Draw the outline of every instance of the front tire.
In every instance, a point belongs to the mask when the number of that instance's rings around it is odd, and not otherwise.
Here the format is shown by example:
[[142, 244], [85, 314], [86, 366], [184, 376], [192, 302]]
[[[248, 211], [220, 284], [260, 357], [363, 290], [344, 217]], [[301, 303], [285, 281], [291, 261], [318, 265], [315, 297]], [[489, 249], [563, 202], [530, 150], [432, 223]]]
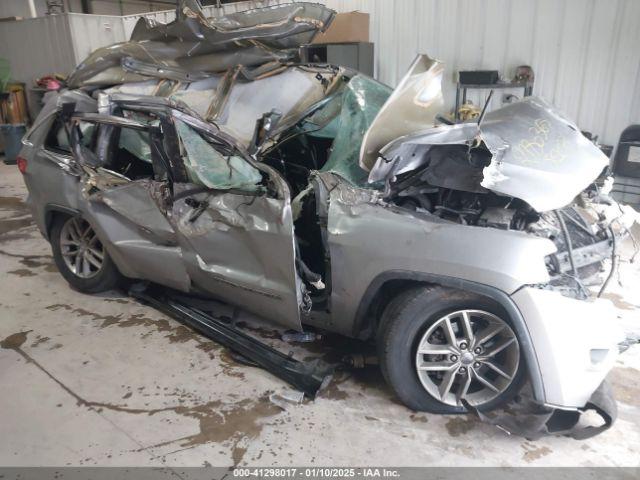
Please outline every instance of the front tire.
[[524, 376], [524, 362], [519, 342], [505, 311], [493, 300], [470, 293], [437, 286], [422, 286], [408, 290], [392, 300], [384, 311], [378, 331], [377, 346], [382, 373], [388, 383], [402, 402], [413, 410], [442, 414], [465, 413], [467, 404], [478, 410], [489, 411], [505, 404], [520, 390]]
[[86, 293], [98, 293], [116, 288], [120, 282], [121, 277], [115, 265], [91, 225], [81, 217], [58, 216], [54, 220], [50, 234], [50, 239], [54, 261], [61, 274], [74, 289]]

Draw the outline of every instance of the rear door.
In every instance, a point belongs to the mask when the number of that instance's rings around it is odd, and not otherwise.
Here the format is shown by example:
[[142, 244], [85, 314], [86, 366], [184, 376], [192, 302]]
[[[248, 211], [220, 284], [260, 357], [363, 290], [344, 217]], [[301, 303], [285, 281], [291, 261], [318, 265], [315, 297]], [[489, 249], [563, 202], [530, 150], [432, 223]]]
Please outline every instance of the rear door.
[[[86, 114], [73, 117], [70, 123], [71, 147], [81, 169], [81, 181], [82, 196], [86, 201], [82, 203], [82, 213], [96, 230], [122, 273], [130, 277], [146, 279], [181, 290], [189, 290], [190, 284], [173, 227], [162, 210], [164, 200], [170, 197], [170, 178], [159, 147], [162, 130], [157, 123], [141, 122], [125, 118], [92, 114]], [[84, 140], [81, 125], [87, 123], [94, 125], [95, 138], [89, 146]]]
[[[93, 115], [84, 115], [73, 119], [71, 126], [71, 139], [72, 147], [87, 177], [84, 183], [84, 192], [90, 200], [101, 202], [138, 227], [139, 231], [155, 243], [162, 244], [175, 243], [175, 235], [170, 224], [161, 212], [154, 196], [161, 196], [168, 185], [166, 171], [159, 156], [154, 153], [152, 140], [153, 130], [152, 125], [116, 117]], [[84, 139], [84, 133], [80, 127], [85, 124], [93, 125], [92, 130], [98, 131], [91, 147]]]
[[256, 163], [230, 139], [208, 124], [177, 111], [173, 115], [175, 151], [167, 153], [174, 158], [179, 158], [186, 178], [173, 184], [172, 206], [169, 215], [182, 249], [187, 271], [197, 287], [220, 298], [289, 328], [301, 330], [299, 306], [303, 297], [295, 266], [294, 233], [289, 190], [286, 183], [273, 169]]

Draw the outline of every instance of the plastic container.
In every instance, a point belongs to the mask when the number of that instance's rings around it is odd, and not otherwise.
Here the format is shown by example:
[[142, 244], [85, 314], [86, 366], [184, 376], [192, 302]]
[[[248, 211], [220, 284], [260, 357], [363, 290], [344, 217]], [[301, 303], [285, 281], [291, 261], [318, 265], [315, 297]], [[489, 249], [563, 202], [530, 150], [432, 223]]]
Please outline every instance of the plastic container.
[[26, 132], [26, 126], [23, 124], [0, 124], [0, 134], [3, 137], [5, 164], [16, 164], [16, 160], [22, 147], [21, 141]]

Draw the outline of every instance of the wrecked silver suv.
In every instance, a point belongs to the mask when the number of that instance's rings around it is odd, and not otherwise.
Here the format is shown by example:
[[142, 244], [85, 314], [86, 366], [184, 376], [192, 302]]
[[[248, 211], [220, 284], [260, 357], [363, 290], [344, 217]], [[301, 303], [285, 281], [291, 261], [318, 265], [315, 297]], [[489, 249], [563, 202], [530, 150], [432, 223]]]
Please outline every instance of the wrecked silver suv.
[[441, 88], [443, 64], [420, 55], [395, 91], [370, 78], [341, 67], [294, 63], [291, 47], [307, 42], [330, 22], [334, 12], [315, 4], [286, 4], [207, 21], [195, 2], [181, 2], [176, 21], [168, 25], [138, 24], [130, 41], [96, 51], [69, 78], [70, 89], [51, 97], [24, 141], [22, 168], [35, 220], [52, 247], [58, 269], [74, 288], [88, 293], [115, 288], [123, 277], [150, 281], [180, 291], [209, 295], [246, 309], [285, 327], [302, 331], [305, 325], [375, 342], [383, 374], [397, 396], [411, 409], [445, 413], [490, 410], [507, 402], [528, 382], [535, 402], [549, 411], [577, 411], [598, 403], [594, 398], [616, 358], [621, 337], [615, 326], [611, 304], [590, 292], [612, 274], [602, 266], [626, 227], [620, 206], [595, 189], [585, 191], [608, 164], [607, 158], [570, 123], [540, 99], [530, 98], [487, 113], [478, 124], [436, 125], [436, 115], [444, 110]]

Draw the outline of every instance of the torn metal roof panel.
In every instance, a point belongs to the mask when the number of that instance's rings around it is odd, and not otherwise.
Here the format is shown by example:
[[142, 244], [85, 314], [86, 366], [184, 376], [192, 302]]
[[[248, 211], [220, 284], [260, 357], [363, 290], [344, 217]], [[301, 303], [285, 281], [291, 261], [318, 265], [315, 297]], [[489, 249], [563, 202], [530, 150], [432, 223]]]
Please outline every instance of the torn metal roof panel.
[[[98, 49], [76, 67], [67, 82], [70, 88], [113, 85], [151, 77], [187, 81], [200, 79], [212, 74], [223, 72], [236, 65], [241, 66], [244, 77], [251, 79], [256, 75], [279, 69], [282, 64], [295, 59], [299, 45], [311, 42], [317, 33], [325, 30], [334, 18], [336, 12], [319, 4], [301, 2], [254, 9], [210, 19], [206, 18], [198, 0], [179, 0], [175, 21], [167, 24], [162, 24], [143, 18], [137, 24], [129, 41]], [[258, 68], [257, 73], [252, 73], [251, 68]]]

